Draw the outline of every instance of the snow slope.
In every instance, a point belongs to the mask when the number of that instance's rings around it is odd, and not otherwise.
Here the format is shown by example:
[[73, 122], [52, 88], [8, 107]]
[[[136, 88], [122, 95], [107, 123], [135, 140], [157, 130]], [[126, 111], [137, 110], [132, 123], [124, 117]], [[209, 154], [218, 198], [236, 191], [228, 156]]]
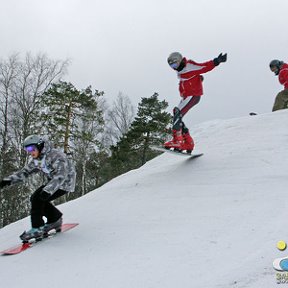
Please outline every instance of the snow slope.
[[[139, 288], [244, 287], [279, 287], [276, 283], [276, 274], [271, 265], [275, 258], [286, 256], [286, 252], [280, 252], [275, 248], [278, 240], [288, 240], [287, 218], [288, 212], [287, 186], [288, 142], [288, 110], [268, 114], [203, 123], [192, 128], [198, 151], [204, 152], [205, 156], [192, 160], [184, 157], [168, 154], [163, 154], [140, 168], [118, 177], [100, 188], [77, 200], [62, 205], [66, 222], [80, 222], [79, 227], [60, 235], [18, 255], [0, 257], [0, 287], [18, 288], [39, 287], [47, 288], [62, 287]], [[1, 250], [17, 243], [18, 235], [29, 226], [29, 217], [0, 230], [0, 246]]]

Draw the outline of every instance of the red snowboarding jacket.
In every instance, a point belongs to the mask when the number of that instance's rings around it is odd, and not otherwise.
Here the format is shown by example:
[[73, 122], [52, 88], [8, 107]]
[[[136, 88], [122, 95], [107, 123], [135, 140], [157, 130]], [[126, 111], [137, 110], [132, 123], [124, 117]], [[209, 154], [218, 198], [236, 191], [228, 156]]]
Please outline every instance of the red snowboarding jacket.
[[201, 74], [208, 72], [215, 68], [215, 64], [214, 64], [213, 60], [207, 62], [201, 63], [197, 63], [192, 60], [188, 60], [184, 58], [185, 63], [185, 67], [182, 70], [177, 73], [180, 81], [179, 84], [179, 90], [181, 97], [185, 98], [189, 96], [199, 96], [203, 95], [203, 91], [202, 80]]
[[278, 76], [279, 81], [283, 86], [284, 84], [284, 89], [288, 89], [288, 64], [284, 63], [281, 68]]

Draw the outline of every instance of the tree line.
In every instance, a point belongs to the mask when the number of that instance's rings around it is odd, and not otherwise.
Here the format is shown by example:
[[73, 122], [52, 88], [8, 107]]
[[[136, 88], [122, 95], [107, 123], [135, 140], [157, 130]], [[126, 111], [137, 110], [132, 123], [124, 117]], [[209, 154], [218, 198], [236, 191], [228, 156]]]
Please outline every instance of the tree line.
[[[24, 139], [31, 134], [47, 135], [56, 148], [62, 149], [75, 163], [77, 174], [76, 191], [60, 199], [57, 203], [62, 203], [81, 196], [98, 187], [115, 177], [132, 169], [138, 168], [158, 154], [149, 148], [151, 144], [160, 144], [166, 139], [170, 128], [171, 114], [165, 111], [169, 104], [165, 101], [160, 101], [158, 93], [141, 99], [136, 112], [128, 96], [120, 92], [110, 108], [105, 99], [105, 93], [89, 86], [83, 89], [77, 89], [72, 83], [61, 80], [68, 72], [69, 60], [54, 60], [43, 54], [34, 55], [27, 53], [23, 59], [17, 54], [13, 54], [7, 59], [0, 60], [0, 179], [22, 168], [28, 162], [28, 156], [22, 145]], [[41, 176], [35, 175], [27, 180], [23, 185], [14, 185], [0, 192], [0, 228], [28, 215], [30, 211], [29, 195], [45, 180]]]

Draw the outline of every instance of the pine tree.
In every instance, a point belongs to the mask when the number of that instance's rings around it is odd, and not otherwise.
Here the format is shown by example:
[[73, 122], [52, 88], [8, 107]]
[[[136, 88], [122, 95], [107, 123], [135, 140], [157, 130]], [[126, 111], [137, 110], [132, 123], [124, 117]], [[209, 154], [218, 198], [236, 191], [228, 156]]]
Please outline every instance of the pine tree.
[[70, 152], [70, 142], [74, 139], [83, 137], [83, 133], [80, 123], [87, 122], [95, 116], [95, 110], [97, 110], [97, 103], [96, 98], [100, 94], [97, 90], [95, 94], [91, 91], [91, 87], [87, 87], [84, 91], [79, 91], [70, 83], [60, 81], [58, 84], [52, 84], [51, 88], [43, 95], [42, 102], [42, 128], [46, 130], [45, 132], [53, 135], [53, 139], [57, 141], [57, 146], [62, 147], [65, 153]]
[[134, 149], [140, 150], [141, 156], [141, 165], [145, 164], [146, 162], [151, 156], [149, 158], [149, 145], [154, 144], [158, 144], [163, 142], [166, 135], [166, 129], [169, 124], [171, 120], [171, 114], [167, 112], [163, 111], [168, 107], [168, 103], [164, 100], [160, 102], [158, 98], [159, 94], [155, 92], [151, 97], [147, 98], [142, 98], [142, 100], [138, 107], [137, 115], [134, 121], [131, 126], [131, 131], [130, 129], [131, 136], [129, 135], [135, 144], [134, 145]]
[[113, 162], [113, 166], [116, 171], [115, 172], [119, 174], [141, 166], [154, 157], [157, 154], [149, 148], [149, 145], [162, 143], [166, 136], [166, 129], [171, 120], [171, 114], [164, 111], [168, 106], [167, 101], [159, 101], [158, 97], [158, 93], [154, 93], [151, 97], [142, 99], [138, 106], [138, 111], [134, 121], [133, 121], [129, 130], [120, 140], [116, 145], [111, 147], [112, 153], [111, 161]]

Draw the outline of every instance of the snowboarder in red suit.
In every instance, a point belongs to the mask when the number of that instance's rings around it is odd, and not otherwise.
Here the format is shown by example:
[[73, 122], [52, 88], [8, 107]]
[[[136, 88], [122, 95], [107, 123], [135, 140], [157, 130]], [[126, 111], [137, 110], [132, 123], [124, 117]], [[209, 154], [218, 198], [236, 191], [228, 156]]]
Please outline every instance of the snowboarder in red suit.
[[284, 61], [276, 60], [272, 60], [270, 63], [270, 70], [277, 76], [280, 83], [280, 84], [284, 85], [284, 90], [280, 91], [277, 95], [272, 109], [273, 112], [279, 110], [288, 108], [288, 64], [283, 62]]
[[168, 149], [172, 148], [175, 150], [191, 152], [194, 147], [194, 142], [189, 133], [189, 131], [182, 120], [185, 114], [194, 106], [200, 102], [200, 98], [203, 94], [203, 86], [202, 84], [203, 78], [202, 74], [210, 71], [223, 62], [226, 62], [227, 58], [227, 54], [221, 54], [213, 60], [202, 63], [198, 63], [192, 60], [188, 60], [178, 52], [172, 52], [167, 59], [169, 66], [176, 71], [179, 79], [179, 91], [182, 98], [178, 106], [173, 109], [173, 124], [172, 128], [173, 138], [169, 141], [164, 143], [164, 147]]

